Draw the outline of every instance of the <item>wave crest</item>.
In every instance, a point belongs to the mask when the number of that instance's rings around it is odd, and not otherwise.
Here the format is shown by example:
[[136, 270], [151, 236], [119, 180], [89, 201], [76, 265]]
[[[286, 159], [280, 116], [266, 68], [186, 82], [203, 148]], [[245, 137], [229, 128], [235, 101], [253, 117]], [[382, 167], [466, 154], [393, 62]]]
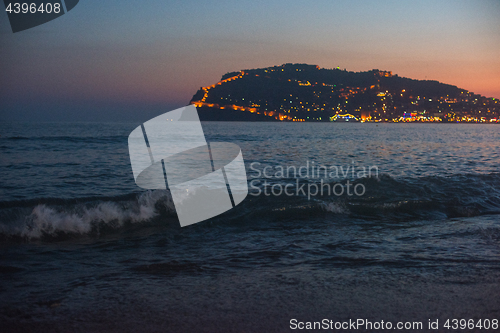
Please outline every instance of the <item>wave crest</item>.
[[148, 221], [158, 216], [161, 209], [170, 212], [174, 212], [174, 205], [168, 192], [161, 190], [143, 192], [133, 200], [121, 201], [100, 201], [58, 206], [43, 204], [36, 205], [30, 212], [27, 208], [12, 209], [9, 215], [16, 219], [1, 224], [0, 232], [6, 236], [16, 236], [24, 238], [41, 238], [45, 236], [55, 236], [59, 234], [87, 234], [102, 228], [119, 228], [128, 223], [139, 223]]

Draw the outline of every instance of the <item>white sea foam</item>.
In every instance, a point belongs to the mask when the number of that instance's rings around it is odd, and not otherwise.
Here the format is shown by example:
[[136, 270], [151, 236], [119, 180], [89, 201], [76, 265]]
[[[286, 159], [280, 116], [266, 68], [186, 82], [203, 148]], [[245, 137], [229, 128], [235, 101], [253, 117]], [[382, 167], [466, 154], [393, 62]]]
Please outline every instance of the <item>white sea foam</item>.
[[349, 213], [349, 211], [345, 206], [343, 203], [337, 202], [322, 202], [320, 205], [325, 211], [334, 213], [339, 214], [345, 214]]
[[174, 211], [172, 200], [165, 191], [159, 190], [143, 192], [136, 200], [113, 202], [115, 201], [104, 201], [93, 204], [68, 206], [51, 206], [43, 204], [35, 206], [29, 216], [25, 216], [8, 230], [2, 230], [8, 234], [31, 238], [38, 238], [44, 235], [52, 235], [58, 233], [70, 233], [85, 234], [90, 232], [98, 225], [104, 224], [109, 227], [118, 228], [122, 226], [126, 223], [138, 223], [147, 221], [153, 218], [159, 214], [155, 204], [160, 203], [170, 211]]

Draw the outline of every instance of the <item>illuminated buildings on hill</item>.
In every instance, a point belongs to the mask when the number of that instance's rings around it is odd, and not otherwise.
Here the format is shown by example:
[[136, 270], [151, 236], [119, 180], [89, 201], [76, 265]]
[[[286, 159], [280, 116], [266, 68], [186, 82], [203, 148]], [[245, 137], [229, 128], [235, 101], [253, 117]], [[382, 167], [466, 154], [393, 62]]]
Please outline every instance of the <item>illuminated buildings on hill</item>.
[[473, 122], [488, 123], [499, 122], [500, 114], [500, 106], [497, 99], [484, 97], [459, 88], [434, 81], [420, 81], [400, 77], [389, 71], [375, 70], [357, 73], [338, 69], [322, 69], [315, 65], [295, 64], [284, 65], [258, 69], [244, 70], [224, 75], [221, 81], [208, 87], [203, 87], [196, 93], [191, 102], [200, 108], [200, 118], [211, 121], [211, 115], [230, 110], [232, 120], [238, 119], [243, 112], [258, 115], [260, 120], [311, 122], [344, 121], [381, 122]]

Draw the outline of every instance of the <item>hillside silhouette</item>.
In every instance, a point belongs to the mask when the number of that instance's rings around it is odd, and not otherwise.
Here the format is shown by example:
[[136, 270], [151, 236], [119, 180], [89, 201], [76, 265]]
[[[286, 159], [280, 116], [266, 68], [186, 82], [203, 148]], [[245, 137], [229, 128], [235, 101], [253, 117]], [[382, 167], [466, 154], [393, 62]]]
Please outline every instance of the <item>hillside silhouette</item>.
[[338, 68], [332, 69], [325, 69], [315, 65], [299, 64], [286, 64], [267, 68], [245, 70], [224, 74], [220, 81], [208, 87], [200, 87], [190, 102], [198, 107], [201, 120], [236, 121], [297, 121], [301, 122], [314, 121], [324, 122], [335, 121], [456, 121], [497, 122], [499, 117], [499, 107], [498, 100], [485, 97], [455, 86], [429, 80], [417, 80], [398, 76], [389, 71], [384, 71], [376, 69], [364, 72], [353, 72]]

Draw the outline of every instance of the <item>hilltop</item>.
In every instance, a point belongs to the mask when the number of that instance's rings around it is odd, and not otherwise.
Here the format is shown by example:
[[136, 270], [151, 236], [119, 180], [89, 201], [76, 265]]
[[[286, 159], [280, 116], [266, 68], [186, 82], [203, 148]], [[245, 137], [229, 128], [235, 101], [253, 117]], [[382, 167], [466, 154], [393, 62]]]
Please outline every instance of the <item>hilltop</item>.
[[190, 102], [198, 107], [201, 120], [273, 121], [316, 121], [320, 122], [341, 121], [452, 121], [497, 122], [500, 115], [500, 105], [497, 99], [485, 97], [455, 86], [429, 80], [416, 80], [395, 75], [390, 71], [384, 71], [376, 69], [364, 72], [353, 72], [338, 68], [326, 69], [314, 65], [300, 64], [284, 64], [280, 66], [256, 69], [250, 69], [224, 74], [219, 82], [207, 87], [200, 88]]

